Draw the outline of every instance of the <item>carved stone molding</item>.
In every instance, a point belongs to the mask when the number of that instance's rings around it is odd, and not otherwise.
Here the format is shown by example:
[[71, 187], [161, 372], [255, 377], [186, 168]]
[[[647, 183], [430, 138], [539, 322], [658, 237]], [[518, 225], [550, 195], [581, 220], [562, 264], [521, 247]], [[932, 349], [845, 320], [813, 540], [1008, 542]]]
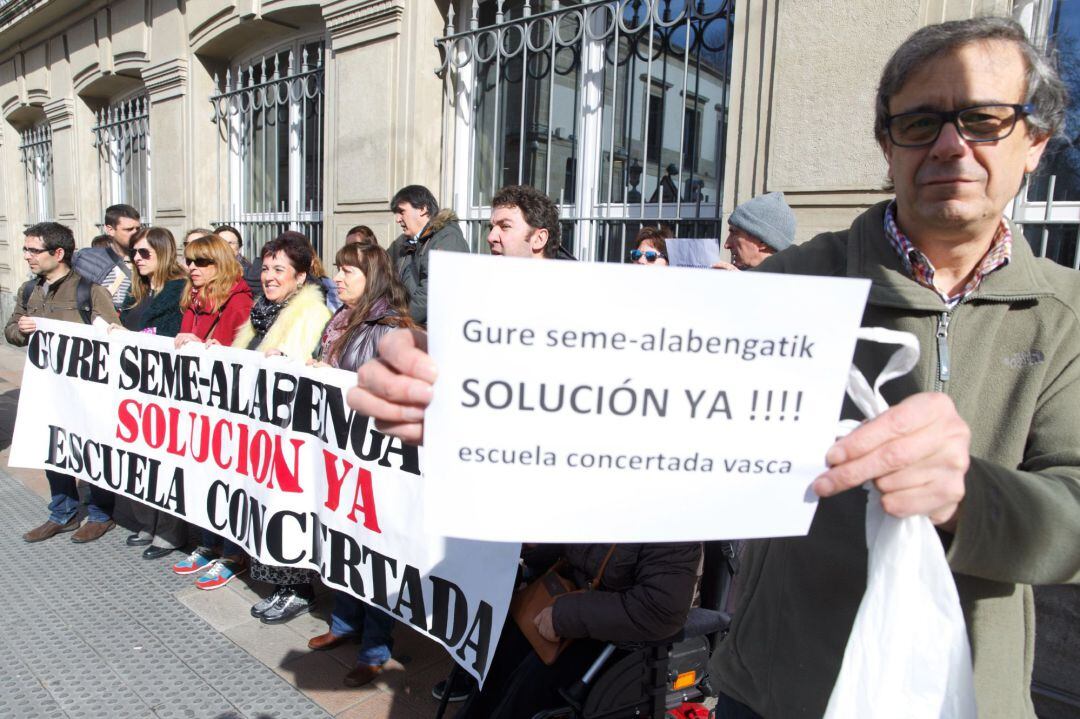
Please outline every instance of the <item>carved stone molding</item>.
[[333, 47], [339, 49], [344, 46], [401, 33], [402, 18], [405, 11], [405, 0], [361, 0], [361, 2], [342, 3], [338, 8], [329, 7], [324, 9], [327, 31], [331, 38]]
[[175, 58], [143, 69], [142, 77], [148, 94], [152, 102], [156, 102], [181, 97], [186, 93], [188, 76], [188, 61], [183, 58]]
[[72, 98], [60, 98], [47, 102], [42, 106], [48, 122], [53, 132], [70, 128], [73, 124], [75, 112], [75, 104]]

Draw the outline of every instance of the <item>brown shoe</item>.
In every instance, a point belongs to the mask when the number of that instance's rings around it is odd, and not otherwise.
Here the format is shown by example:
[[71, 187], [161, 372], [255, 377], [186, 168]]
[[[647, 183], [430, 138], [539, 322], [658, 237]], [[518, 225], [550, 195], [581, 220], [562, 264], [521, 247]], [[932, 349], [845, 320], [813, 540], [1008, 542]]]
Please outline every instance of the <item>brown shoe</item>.
[[375, 679], [382, 671], [382, 665], [358, 665], [344, 676], [344, 684], [348, 687], [358, 687], [366, 685]]
[[72, 535], [71, 541], [75, 543], [87, 543], [98, 539], [115, 526], [115, 522], [111, 519], [105, 522], [96, 522], [88, 521]]
[[329, 631], [325, 633], [314, 637], [310, 639], [307, 645], [310, 650], [327, 650], [335, 647], [347, 641], [350, 637], [348, 636], [338, 636]]
[[39, 526], [25, 533], [21, 538], [28, 543], [33, 543], [43, 541], [52, 537], [60, 533], [75, 531], [79, 526], [79, 522], [78, 517], [74, 517], [63, 525], [58, 524], [50, 520]]

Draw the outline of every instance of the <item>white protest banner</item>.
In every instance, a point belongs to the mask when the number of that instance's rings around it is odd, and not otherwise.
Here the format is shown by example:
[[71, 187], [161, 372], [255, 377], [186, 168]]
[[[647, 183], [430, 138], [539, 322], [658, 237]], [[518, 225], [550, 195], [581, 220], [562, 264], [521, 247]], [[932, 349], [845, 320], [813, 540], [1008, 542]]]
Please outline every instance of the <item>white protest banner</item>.
[[430, 276], [429, 349], [439, 372], [424, 431], [430, 480], [425, 506], [429, 529], [453, 536], [504, 541], [553, 542], [677, 541], [801, 535], [807, 532], [817, 503], [808, 486], [824, 469], [824, 455], [834, 438], [869, 282], [862, 280], [549, 261], [432, 253]]
[[38, 330], [29, 340], [10, 458], [11, 466], [47, 469], [71, 475], [168, 512], [232, 540], [265, 564], [316, 569], [328, 586], [351, 593], [446, 646], [455, 660], [476, 677], [485, 674], [501, 631], [517, 569], [520, 546], [446, 538], [425, 531], [420, 510], [426, 489], [419, 450], [377, 432], [369, 419], [351, 411], [345, 402], [345, 391], [356, 381], [353, 372], [314, 368], [249, 351], [192, 344], [175, 351], [171, 339], [126, 331], [112, 333], [78, 324], [37, 319]]

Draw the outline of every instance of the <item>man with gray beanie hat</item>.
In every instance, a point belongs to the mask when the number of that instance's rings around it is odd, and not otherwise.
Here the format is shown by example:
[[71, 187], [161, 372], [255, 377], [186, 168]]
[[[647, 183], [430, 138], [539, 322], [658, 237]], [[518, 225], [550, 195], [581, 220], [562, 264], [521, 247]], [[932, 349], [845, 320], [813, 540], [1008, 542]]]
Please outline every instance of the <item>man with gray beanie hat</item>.
[[729, 234], [724, 246], [731, 252], [732, 263], [719, 262], [714, 268], [721, 269], [743, 270], [755, 267], [771, 255], [793, 244], [796, 224], [794, 215], [781, 192], [771, 192], [751, 199], [741, 204], [733, 211], [728, 220]]

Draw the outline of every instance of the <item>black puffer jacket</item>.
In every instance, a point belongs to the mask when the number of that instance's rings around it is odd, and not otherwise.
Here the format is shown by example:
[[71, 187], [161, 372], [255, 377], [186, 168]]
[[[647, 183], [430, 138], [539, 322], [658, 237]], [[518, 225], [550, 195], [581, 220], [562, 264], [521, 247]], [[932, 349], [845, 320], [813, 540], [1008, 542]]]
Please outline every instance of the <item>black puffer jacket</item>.
[[[565, 595], [555, 600], [553, 617], [555, 632], [563, 638], [591, 638], [603, 641], [655, 641], [671, 636], [682, 628], [694, 600], [701, 569], [702, 544], [696, 543], [677, 543], [618, 544], [607, 565], [598, 589]], [[585, 588], [590, 580], [595, 578], [611, 544], [569, 544], [563, 546], [562, 555], [571, 567], [566, 574], [578, 588]]]

